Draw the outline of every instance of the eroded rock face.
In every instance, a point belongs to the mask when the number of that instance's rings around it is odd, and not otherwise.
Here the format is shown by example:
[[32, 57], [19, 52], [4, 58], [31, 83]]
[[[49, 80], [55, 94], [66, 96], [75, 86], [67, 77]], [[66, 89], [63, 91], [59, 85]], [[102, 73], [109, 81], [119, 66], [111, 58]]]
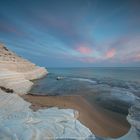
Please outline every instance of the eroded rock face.
[[2, 44], [0, 44], [0, 86], [2, 86], [8, 89], [13, 89], [14, 92], [18, 94], [24, 94], [28, 92], [31, 88], [33, 84], [30, 80], [38, 79], [46, 75], [47, 74], [47, 70], [45, 68], [37, 66], [34, 64], [25, 59], [24, 59], [19, 56], [18, 56], [14, 53], [8, 49]]
[[75, 110], [69, 109], [63, 109], [53, 108], [45, 109], [41, 109], [36, 112], [34, 112], [29, 108], [30, 104], [22, 99], [22, 98], [15, 94], [11, 94], [5, 93], [4, 92], [0, 90], [0, 140], [50, 140], [57, 139], [57, 138], [61, 139], [65, 139], [69, 138], [74, 139], [84, 140], [92, 135], [93, 140], [95, 138], [92, 134], [90, 130], [84, 126], [76, 119], [75, 114]]
[[[0, 45], [0, 102], [0, 140], [39, 140], [68, 139], [66, 138], [73, 139], [77, 139], [84, 140], [88, 138], [92, 135], [93, 140], [95, 138], [92, 134], [90, 130], [80, 123], [77, 119], [78, 116], [77, 111], [70, 109], [59, 109], [57, 108], [41, 109], [36, 112], [32, 111], [29, 107], [31, 104], [23, 100], [18, 94], [26, 94], [30, 89], [33, 84], [30, 80], [32, 80], [40, 78], [47, 74], [47, 70], [45, 68], [39, 67], [24, 59], [18, 56], [14, 53], [8, 50], [4, 45]], [[13, 92], [11, 93], [6, 93], [7, 89]]]

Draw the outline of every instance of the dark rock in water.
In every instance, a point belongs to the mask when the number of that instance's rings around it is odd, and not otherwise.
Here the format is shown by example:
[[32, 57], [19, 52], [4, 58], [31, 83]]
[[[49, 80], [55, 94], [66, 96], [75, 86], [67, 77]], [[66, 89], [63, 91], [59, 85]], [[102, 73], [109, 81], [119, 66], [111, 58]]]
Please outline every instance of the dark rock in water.
[[57, 80], [61, 80], [65, 77], [61, 77], [59, 76], [55, 79]]

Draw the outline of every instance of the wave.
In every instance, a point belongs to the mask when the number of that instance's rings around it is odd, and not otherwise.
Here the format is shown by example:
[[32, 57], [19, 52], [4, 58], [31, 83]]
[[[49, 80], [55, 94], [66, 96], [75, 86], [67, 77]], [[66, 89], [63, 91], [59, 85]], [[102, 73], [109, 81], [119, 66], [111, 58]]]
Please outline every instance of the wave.
[[121, 100], [125, 102], [134, 103], [136, 99], [140, 98], [139, 97], [135, 95], [130, 91], [126, 89], [115, 87], [111, 89], [111, 97], [117, 99]]
[[139, 118], [140, 114], [140, 99], [137, 98], [135, 101], [135, 104], [130, 107], [128, 117], [127, 115], [127, 119], [131, 126], [131, 128], [127, 134], [119, 138], [115, 139], [110, 139], [113, 140], [140, 140], [140, 116]]
[[97, 84], [97, 82], [93, 80], [85, 78], [71, 78], [72, 80], [76, 80], [80, 81], [87, 82], [95, 84]]

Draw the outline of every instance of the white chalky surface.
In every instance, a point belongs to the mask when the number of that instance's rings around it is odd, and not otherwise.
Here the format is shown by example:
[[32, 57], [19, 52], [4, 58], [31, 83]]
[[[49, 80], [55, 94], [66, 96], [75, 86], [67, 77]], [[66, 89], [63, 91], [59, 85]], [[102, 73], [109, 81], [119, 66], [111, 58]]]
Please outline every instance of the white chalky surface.
[[0, 140], [44, 140], [62, 138], [66, 138], [85, 139], [92, 135], [91, 131], [79, 122], [74, 116], [74, 110], [70, 109], [63, 109], [53, 108], [45, 109], [41, 109], [35, 112], [34, 112], [29, 108], [30, 104], [22, 99], [22, 98], [15, 94], [9, 94], [5, 93], [2, 91], [0, 91]]

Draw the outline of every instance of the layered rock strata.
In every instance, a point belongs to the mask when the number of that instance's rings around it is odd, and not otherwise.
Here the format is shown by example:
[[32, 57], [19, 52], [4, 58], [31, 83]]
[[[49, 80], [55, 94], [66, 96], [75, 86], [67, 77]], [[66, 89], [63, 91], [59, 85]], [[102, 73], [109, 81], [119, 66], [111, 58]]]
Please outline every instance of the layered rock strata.
[[25, 59], [24, 59], [19, 56], [18, 56], [14, 53], [8, 49], [2, 44], [0, 44], [0, 86], [4, 86], [5, 88], [9, 88], [14, 90], [15, 93], [20, 94], [24, 94], [28, 92], [31, 88], [33, 84], [30, 80], [33, 80], [38, 79], [46, 75], [47, 74], [47, 70], [45, 68], [37, 66], [34, 64]]

